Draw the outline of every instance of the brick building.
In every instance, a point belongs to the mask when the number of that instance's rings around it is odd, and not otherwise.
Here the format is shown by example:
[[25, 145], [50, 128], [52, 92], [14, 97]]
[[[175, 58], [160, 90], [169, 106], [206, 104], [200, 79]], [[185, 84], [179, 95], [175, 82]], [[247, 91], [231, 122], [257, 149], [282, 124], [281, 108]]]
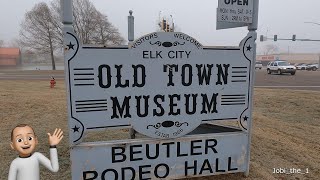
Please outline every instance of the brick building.
[[0, 48], [0, 67], [7, 66], [14, 66], [21, 65], [21, 53], [19, 48]]
[[318, 63], [320, 58], [320, 54], [310, 54], [304, 53], [298, 54], [298, 53], [296, 54], [283, 54], [265, 55], [257, 55], [256, 60], [258, 61], [262, 61], [263, 65], [266, 65], [269, 61], [278, 60], [284, 60], [289, 62], [293, 64], [300, 63]]

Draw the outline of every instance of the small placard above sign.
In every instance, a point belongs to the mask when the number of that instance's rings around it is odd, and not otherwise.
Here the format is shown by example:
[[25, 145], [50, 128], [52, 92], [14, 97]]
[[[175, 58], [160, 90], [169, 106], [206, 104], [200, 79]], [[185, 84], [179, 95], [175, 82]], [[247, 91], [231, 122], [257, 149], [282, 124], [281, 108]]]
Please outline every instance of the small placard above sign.
[[217, 13], [217, 21], [220, 22], [240, 23], [243, 23], [248, 24], [252, 23], [253, 9], [253, 0], [219, 0], [218, 4]]

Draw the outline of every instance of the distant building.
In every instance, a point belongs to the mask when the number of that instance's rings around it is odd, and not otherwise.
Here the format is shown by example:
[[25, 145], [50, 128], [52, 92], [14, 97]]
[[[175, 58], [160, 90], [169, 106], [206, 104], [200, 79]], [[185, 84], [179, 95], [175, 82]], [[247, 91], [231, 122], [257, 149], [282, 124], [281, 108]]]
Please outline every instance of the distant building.
[[0, 48], [0, 67], [3, 66], [14, 66], [21, 65], [21, 53], [19, 48]]
[[263, 65], [266, 65], [268, 62], [276, 60], [284, 60], [294, 64], [299, 63], [317, 63], [319, 62], [320, 54], [314, 54], [302, 53], [298, 53], [296, 54], [283, 54], [265, 55], [257, 55], [256, 59], [257, 61], [261, 61]]

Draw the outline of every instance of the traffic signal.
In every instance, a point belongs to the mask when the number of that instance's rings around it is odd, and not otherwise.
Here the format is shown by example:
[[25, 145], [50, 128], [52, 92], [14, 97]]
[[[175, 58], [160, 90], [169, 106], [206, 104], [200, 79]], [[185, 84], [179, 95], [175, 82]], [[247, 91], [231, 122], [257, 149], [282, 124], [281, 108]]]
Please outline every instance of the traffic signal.
[[260, 42], [263, 42], [263, 35], [260, 35]]
[[170, 32], [170, 25], [168, 24], [167, 23], [166, 32]]
[[293, 35], [292, 37], [292, 41], [296, 41], [296, 35]]
[[274, 35], [274, 41], [277, 41], [277, 35]]

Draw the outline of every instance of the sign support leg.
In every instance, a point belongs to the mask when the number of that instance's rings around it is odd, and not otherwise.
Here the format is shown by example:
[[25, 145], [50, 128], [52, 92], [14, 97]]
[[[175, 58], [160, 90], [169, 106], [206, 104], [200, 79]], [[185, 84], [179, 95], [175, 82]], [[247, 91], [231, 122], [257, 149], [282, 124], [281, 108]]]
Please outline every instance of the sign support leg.
[[[131, 10], [129, 11], [128, 22], [128, 46], [131, 46], [134, 40], [134, 16], [132, 16], [133, 11]], [[130, 126], [129, 133], [129, 138], [131, 139], [135, 139], [135, 137], [136, 131], [131, 127]]]
[[[255, 41], [257, 38], [257, 32], [256, 32], [258, 25], [258, 14], [259, 4], [259, 0], [255, 0], [254, 2], [253, 0], [253, 14], [252, 25], [251, 23], [248, 27], [249, 33], [251, 33], [254, 38], [253, 57], [253, 62], [251, 68], [253, 80], [251, 81], [250, 88], [250, 93], [252, 97], [253, 97], [254, 90], [255, 72], [256, 53], [256, 45]], [[248, 150], [247, 154], [248, 153], [246, 161], [247, 166], [244, 174], [247, 178], [249, 175], [249, 166], [251, 149], [250, 148], [251, 143], [252, 127], [252, 123], [253, 122], [249, 123], [248, 132]], [[253, 98], [251, 98], [250, 107], [250, 112], [251, 122], [253, 118], [253, 116], [252, 118], [253, 104]]]

